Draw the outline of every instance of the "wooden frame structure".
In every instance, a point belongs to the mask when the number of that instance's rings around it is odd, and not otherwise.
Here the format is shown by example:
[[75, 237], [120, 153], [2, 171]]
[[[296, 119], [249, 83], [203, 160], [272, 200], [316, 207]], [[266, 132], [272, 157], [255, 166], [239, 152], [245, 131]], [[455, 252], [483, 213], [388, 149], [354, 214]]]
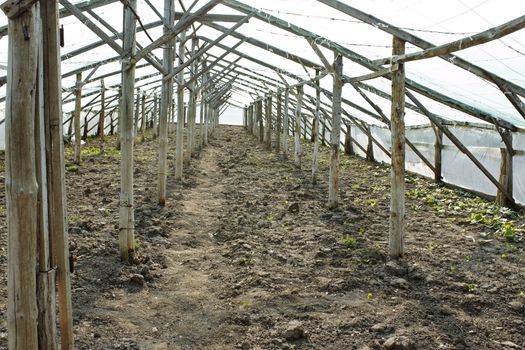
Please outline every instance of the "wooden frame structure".
[[[439, 57], [497, 86], [521, 116], [525, 117], [525, 88], [456, 56], [452, 52], [495, 40], [525, 27], [525, 16], [464, 39], [436, 46], [401, 29], [336, 0], [317, 0], [323, 4], [365, 23], [376, 26], [393, 37], [393, 56], [373, 61], [335, 42], [236, 0], [207, 0], [196, 12], [181, 5], [182, 12], [176, 12], [175, 0], [164, 0], [163, 16], [147, 1], [160, 20], [144, 24], [139, 18], [136, 0], [123, 1], [123, 31], [119, 32], [97, 14], [96, 10], [117, 0], [93, 0], [75, 4], [60, 0], [61, 10], [54, 1], [21, 0], [6, 2], [0, 7], [9, 19], [8, 27], [0, 27], [0, 38], [8, 36], [10, 59], [7, 76], [0, 76], [0, 86], [7, 83], [7, 94], [0, 101], [6, 103], [6, 147], [6, 188], [9, 223], [9, 349], [57, 349], [55, 297], [58, 301], [61, 349], [73, 349], [72, 321], [64, 183], [63, 129], [68, 126], [75, 139], [75, 162], [80, 163], [81, 138], [93, 130], [101, 137], [118, 132], [120, 140], [121, 162], [119, 245], [121, 259], [128, 263], [134, 256], [133, 149], [137, 134], [151, 127], [159, 141], [158, 186], [158, 205], [166, 204], [167, 161], [169, 130], [176, 114], [176, 156], [175, 179], [182, 182], [184, 169], [208, 142], [227, 105], [243, 108], [244, 127], [260, 141], [286, 159], [290, 156], [289, 137], [293, 135], [293, 162], [303, 168], [301, 140], [309, 138], [314, 142], [312, 181], [317, 182], [319, 143], [326, 144], [328, 132], [331, 155], [327, 207], [338, 207], [339, 159], [342, 145], [348, 155], [359, 149], [372, 161], [374, 144], [392, 160], [389, 256], [397, 258], [403, 255], [404, 210], [405, 145], [409, 147], [434, 174], [435, 182], [442, 182], [441, 151], [445, 135], [498, 189], [497, 202], [503, 205], [514, 205], [512, 170], [513, 158], [512, 133], [519, 130], [513, 123], [404, 77], [405, 66], [416, 60]], [[500, 177], [496, 178], [451, 131], [445, 119], [428, 109], [418, 98], [416, 93], [492, 125], [500, 133], [502, 141]], [[240, 29], [251, 20], [258, 20], [306, 40], [318, 58], [318, 63], [243, 34]], [[427, 118], [436, 132], [435, 159], [428, 159], [405, 135], [404, 115], [407, 108]], [[60, 56], [59, 19], [73, 15], [101, 39]], [[62, 74], [60, 63], [103, 46], [111, 48], [117, 55]], [[302, 67], [311, 78], [305, 79], [241, 51], [247, 47], [256, 47]], [[373, 135], [368, 124], [358, 117], [353, 109], [387, 126], [391, 133], [391, 150], [386, 149]], [[371, 73], [350, 77], [343, 73], [344, 58], [368, 69]], [[144, 46], [137, 42], [136, 34], [162, 26], [163, 34]], [[344, 98], [342, 92], [345, 85], [350, 85], [368, 104], [363, 106]], [[391, 80], [391, 93], [380, 90], [365, 82], [381, 77]], [[391, 101], [390, 117], [369, 98], [369, 93]], [[239, 15], [209, 14], [219, 3], [235, 10]], [[361, 130], [369, 138], [366, 146], [358, 143], [351, 135], [352, 128]], [[98, 68], [121, 61], [121, 69], [96, 76]], [[61, 79], [76, 75], [76, 83], [62, 94]], [[69, 118], [63, 118], [62, 105], [74, 101], [75, 107]], [[245, 61], [276, 73], [279, 79], [244, 65]], [[333, 79], [333, 90], [322, 89], [319, 81], [329, 76]], [[201, 27], [218, 31], [216, 39], [200, 35]], [[404, 54], [405, 42], [421, 47], [422, 51]], [[100, 91], [86, 91], [82, 86], [99, 81]], [[107, 85], [103, 81], [120, 74], [121, 84]], [[325, 56], [322, 50], [334, 52], [333, 65]], [[137, 74], [147, 67], [155, 67], [155, 73]], [[239, 40], [233, 45], [224, 45], [225, 38]], [[235, 22], [229, 29], [216, 22]], [[163, 49], [162, 60], [154, 54], [157, 48]], [[314, 88], [315, 95], [307, 93], [305, 87]], [[214, 56], [212, 49], [222, 53]], [[199, 128], [196, 121], [199, 109]]]

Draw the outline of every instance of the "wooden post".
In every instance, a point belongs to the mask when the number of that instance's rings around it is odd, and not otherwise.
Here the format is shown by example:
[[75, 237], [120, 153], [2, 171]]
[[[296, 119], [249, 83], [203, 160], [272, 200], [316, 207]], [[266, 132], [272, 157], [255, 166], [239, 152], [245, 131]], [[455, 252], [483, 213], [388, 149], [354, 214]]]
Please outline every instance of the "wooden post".
[[367, 135], [367, 139], [368, 143], [367, 142], [366, 156], [366, 160], [372, 162], [374, 161], [374, 155], [373, 142], [373, 138], [371, 133], [371, 129], [369, 125], [363, 124], [365, 125], [363, 125], [366, 131]]
[[306, 142], [307, 140], [307, 116], [306, 114], [302, 114], [301, 116], [303, 121], [302, 126], [303, 138]]
[[257, 111], [257, 116], [259, 128], [258, 133], [259, 131], [259, 142], [264, 142], [264, 131], [262, 107], [262, 101], [261, 99], [256, 101]]
[[297, 167], [301, 169], [301, 143], [300, 139], [301, 135], [300, 136], [301, 130], [301, 119], [302, 115], [301, 111], [303, 99], [303, 85], [299, 85], [297, 88], [297, 100], [295, 114], [295, 127], [294, 140], [295, 138], [294, 147], [294, 162]]
[[[405, 125], [404, 121], [405, 95], [405, 79], [404, 64], [399, 64], [399, 69], [392, 73], [392, 100], [391, 123], [391, 138], [392, 152], [391, 159], [392, 163], [391, 178], [390, 224], [389, 239], [389, 256], [394, 259], [401, 257], [404, 253], [404, 231], [405, 209]], [[405, 48], [405, 42], [394, 36], [393, 43], [393, 55], [400, 55], [404, 54]]]
[[157, 127], [158, 121], [158, 98], [157, 93], [155, 93], [153, 99], [154, 97], [154, 105], [153, 109], [152, 122], [153, 136], [156, 137], [158, 136], [158, 125]]
[[142, 116], [141, 125], [141, 129], [140, 127], [141, 133], [141, 140], [143, 143], [144, 139], [144, 135], [146, 126], [147, 119], [145, 107], [146, 96], [144, 93], [141, 98], [141, 118]]
[[351, 125], [348, 121], [346, 124], [345, 122], [346, 127], [345, 142], [344, 144], [345, 154], [350, 155], [354, 155], [353, 147], [352, 142], [351, 129]]
[[129, 262], [129, 257], [134, 255], [135, 246], [134, 237], [134, 223], [133, 172], [134, 120], [133, 112], [135, 75], [135, 65], [129, 60], [136, 54], [136, 18], [134, 14], [136, 11], [136, 0], [128, 0], [127, 4], [124, 8], [124, 27], [123, 50], [126, 58], [122, 62], [122, 79], [121, 120], [122, 130], [120, 131], [121, 147], [121, 180], [120, 201], [119, 246], [121, 259], [125, 262]]
[[134, 123], [134, 133], [135, 139], [138, 134], [139, 126], [140, 106], [140, 88], [136, 88], [135, 104]]
[[321, 140], [321, 144], [324, 146], [326, 146], [326, 124], [323, 123], [322, 130]]
[[104, 81], [105, 80], [101, 79], [101, 94], [100, 96], [101, 104], [99, 116], [98, 129], [97, 135], [101, 138], [102, 141], [104, 139], [105, 119], [105, 90]]
[[[196, 118], [196, 109], [197, 89], [196, 84], [197, 83], [193, 82], [189, 85], [190, 89], [190, 94], [188, 104], [188, 110], [187, 114], [188, 122], [187, 152], [185, 154], [185, 163], [189, 166], [192, 157], [195, 155], [195, 140]], [[198, 42], [198, 38], [194, 35], [192, 38], [191, 56], [193, 57], [197, 49]], [[197, 60], [193, 60], [191, 67], [191, 73], [192, 77], [196, 75], [197, 65]]]
[[78, 165], [81, 163], [81, 131], [80, 122], [81, 104], [82, 90], [81, 92], [82, 86], [82, 74], [78, 72], [76, 76], [75, 95], [75, 100], [74, 123], [75, 146], [74, 153], [74, 163]]
[[[175, 177], [175, 181], [181, 181], [183, 176], [183, 171], [184, 125], [185, 120], [184, 109], [184, 70], [183, 70], [178, 74], [177, 107], [177, 115], [176, 138], [176, 154]], [[179, 66], [183, 65], [185, 54], [185, 45], [186, 33], [184, 30], [181, 34], [178, 57], [179, 57]]]
[[[6, 166], [5, 174], [8, 235], [8, 287], [7, 323], [8, 331], [8, 345], [10, 350], [38, 350], [37, 321], [38, 316], [36, 291], [37, 207], [38, 186], [36, 179], [35, 154], [35, 110], [36, 106], [35, 93], [37, 89], [38, 36], [35, 4], [8, 19], [8, 49], [9, 55], [6, 97], [6, 120], [5, 124], [6, 144], [5, 152]], [[2, 7], [5, 13], [9, 8]]]
[[[313, 148], [312, 165], [312, 183], [317, 184], [318, 159], [319, 159], [319, 134], [320, 112], [320, 81], [316, 79], [316, 106], [314, 120], [312, 130], [312, 141], [314, 144]], [[318, 68], [316, 71], [316, 77], [319, 77], [320, 73]]]
[[339, 176], [339, 154], [340, 142], [341, 120], [342, 107], [341, 106], [341, 100], [343, 83], [342, 79], [343, 71], [343, 60], [341, 54], [335, 54], [334, 65], [333, 87], [332, 108], [332, 126], [330, 144], [331, 151], [330, 166], [329, 185], [328, 208], [332, 209], [338, 206]]
[[[167, 166], [168, 140], [168, 131], [169, 125], [168, 121], [169, 111], [169, 107], [172, 103], [173, 87], [172, 78], [162, 81], [161, 94], [161, 100], [158, 131], [159, 133], [159, 154], [158, 177], [159, 205], [165, 206], [166, 200]], [[165, 78], [173, 69], [173, 60], [174, 40], [170, 40], [163, 48], [163, 64], [166, 71]], [[174, 0], [164, 0], [164, 18], [168, 25], [172, 25], [174, 21]], [[164, 25], [164, 35], [168, 34], [168, 29]]]
[[246, 129], [248, 128], [247, 115], [247, 108], [246, 105], [243, 109], [243, 128]]
[[266, 136], [266, 146], [268, 150], [271, 150], [272, 146], [272, 96], [268, 94], [266, 101], [266, 119], [267, 123]]
[[[67, 225], [64, 155], [61, 74], [60, 67], [60, 54], [58, 28], [58, 4], [54, 1], [41, 2], [41, 11], [43, 40], [42, 53], [43, 77], [44, 123], [45, 131], [47, 178], [48, 224], [51, 244], [50, 267], [56, 267], [56, 271], [46, 273], [49, 282], [50, 292], [49, 297], [54, 302], [53, 289], [55, 278], [58, 292], [58, 300], [61, 346], [62, 350], [73, 350], [74, 345], [70, 273]], [[55, 328], [54, 322], [51, 327]], [[54, 347], [47, 347], [48, 350]]]
[[435, 183], [440, 184], [442, 183], [442, 159], [443, 137], [443, 131], [436, 127], [433, 127], [435, 135], [435, 139], [434, 148], [435, 151], [434, 160], [435, 169], [434, 178]]
[[[514, 151], [512, 145], [512, 133], [507, 130], [499, 132], [504, 142], [505, 147], [501, 147], [501, 153], [500, 172], [499, 181], [503, 188], [511, 195], [513, 194], [513, 159]], [[515, 202], [509, 199], [502, 191], [498, 189], [496, 199], [496, 204], [503, 206], [513, 206]]]
[[285, 160], [288, 159], [289, 151], [288, 141], [289, 131], [289, 89], [287, 88], [286, 87], [285, 92], [284, 110], [283, 131], [283, 147], [282, 145], [283, 153], [283, 157]]
[[82, 138], [83, 140], [87, 141], [88, 136], [89, 116], [91, 109], [86, 113], [86, 114], [84, 117], [83, 129]]
[[[37, 328], [39, 348], [56, 349], [56, 314], [55, 271], [51, 269], [51, 256], [50, 241], [48, 221], [49, 213], [47, 180], [45, 127], [44, 116], [45, 104], [44, 94], [43, 57], [39, 62], [37, 83], [39, 88], [36, 92], [36, 104], [34, 126], [35, 145], [36, 175], [38, 189], [37, 206], [37, 249], [38, 259], [37, 282], [37, 296], [38, 318]], [[39, 45], [38, 55], [42, 58], [43, 52], [43, 45]], [[39, 32], [42, 32], [43, 28], [40, 21], [37, 27]]]
[[277, 105], [276, 126], [275, 130], [276, 129], [275, 133], [276, 137], [275, 146], [275, 152], [280, 155], [281, 144], [282, 122], [282, 95], [279, 91], [277, 94]]

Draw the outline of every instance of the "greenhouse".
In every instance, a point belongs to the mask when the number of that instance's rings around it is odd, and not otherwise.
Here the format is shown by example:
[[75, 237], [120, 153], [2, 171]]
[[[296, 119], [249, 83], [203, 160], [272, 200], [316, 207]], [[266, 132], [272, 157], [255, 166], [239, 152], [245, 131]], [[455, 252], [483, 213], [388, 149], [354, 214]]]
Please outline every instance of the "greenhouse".
[[403, 1], [327, 0], [57, 0], [7, 0], [0, 7], [0, 163], [5, 190], [0, 196], [0, 272], [0, 349], [517, 349], [525, 347], [525, 177], [525, 3], [490, 0]]

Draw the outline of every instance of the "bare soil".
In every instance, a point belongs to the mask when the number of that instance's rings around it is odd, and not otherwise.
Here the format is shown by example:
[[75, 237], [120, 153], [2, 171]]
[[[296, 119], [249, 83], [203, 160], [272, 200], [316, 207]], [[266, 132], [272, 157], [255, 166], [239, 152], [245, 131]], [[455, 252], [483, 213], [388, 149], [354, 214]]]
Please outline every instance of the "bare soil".
[[[99, 140], [91, 140], [79, 169], [66, 171], [70, 248], [76, 262], [72, 276], [75, 338], [79, 349], [525, 349], [525, 246], [523, 240], [524, 212], [507, 210], [469, 194], [437, 186], [426, 179], [407, 175], [407, 213], [406, 256], [397, 263], [387, 260], [389, 220], [389, 167], [342, 155], [341, 206], [334, 210], [327, 209], [328, 148], [322, 148], [319, 181], [315, 186], [311, 181], [311, 143], [305, 143], [302, 170], [266, 149], [240, 127], [220, 126], [208, 147], [186, 168], [184, 182], [177, 183], [169, 176], [167, 206], [157, 206], [157, 141], [148, 136], [144, 142], [136, 144], [135, 178], [137, 257], [132, 265], [121, 264], [118, 255], [119, 154], [107, 145], [105, 154], [98, 154]], [[6, 302], [6, 244], [5, 199], [2, 191], [0, 203], [0, 349], [7, 349]], [[175, 156], [169, 155], [169, 166], [173, 174]]]

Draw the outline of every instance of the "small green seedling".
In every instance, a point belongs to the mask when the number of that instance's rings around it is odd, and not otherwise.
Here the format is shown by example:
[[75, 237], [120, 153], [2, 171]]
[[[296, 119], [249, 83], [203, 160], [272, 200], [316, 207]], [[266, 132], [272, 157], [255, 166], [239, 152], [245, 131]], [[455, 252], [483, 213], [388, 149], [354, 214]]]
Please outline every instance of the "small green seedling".
[[373, 294], [370, 292], [368, 292], [367, 295], [367, 300], [372, 300], [373, 298]]
[[66, 167], [66, 171], [71, 172], [77, 172], [79, 170], [79, 166], [77, 165], [70, 165]]
[[469, 293], [474, 293], [477, 289], [478, 286], [475, 284], [467, 284], [466, 283], [465, 288]]
[[353, 250], [356, 246], [357, 245], [357, 241], [355, 237], [348, 235], [344, 238], [344, 242], [348, 249]]

